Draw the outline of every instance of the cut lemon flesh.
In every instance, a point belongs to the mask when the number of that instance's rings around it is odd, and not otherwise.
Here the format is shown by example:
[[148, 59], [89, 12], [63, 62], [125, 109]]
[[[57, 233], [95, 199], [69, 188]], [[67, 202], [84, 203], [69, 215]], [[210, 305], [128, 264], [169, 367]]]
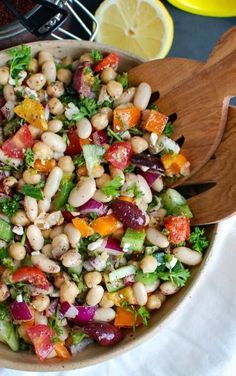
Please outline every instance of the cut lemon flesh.
[[95, 14], [100, 26], [96, 39], [97, 42], [108, 44], [126, 50], [149, 60], [157, 58], [162, 58], [166, 56], [171, 47], [173, 39], [173, 21], [167, 10], [161, 2], [157, 0], [106, 0], [101, 3]]

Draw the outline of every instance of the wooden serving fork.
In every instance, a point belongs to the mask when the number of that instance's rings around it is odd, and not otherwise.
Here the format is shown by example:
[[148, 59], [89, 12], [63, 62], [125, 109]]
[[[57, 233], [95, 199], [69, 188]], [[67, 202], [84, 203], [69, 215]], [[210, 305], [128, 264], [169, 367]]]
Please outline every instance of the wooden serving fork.
[[[177, 117], [172, 138], [176, 140], [183, 136], [184, 140], [182, 151], [191, 163], [191, 175], [193, 175], [205, 165], [213, 155], [221, 140], [225, 128], [230, 98], [236, 94], [236, 26], [224, 34], [215, 47], [209, 57], [206, 63], [202, 63], [197, 61], [181, 58], [168, 58], [160, 60], [154, 60], [139, 65], [133, 68], [128, 72], [131, 85], [137, 85], [143, 81], [149, 83], [153, 92], [159, 91], [160, 95], [158, 103], [161, 112], [168, 114], [176, 113]], [[179, 180], [176, 185], [183, 184], [183, 180], [190, 179], [186, 177]]]

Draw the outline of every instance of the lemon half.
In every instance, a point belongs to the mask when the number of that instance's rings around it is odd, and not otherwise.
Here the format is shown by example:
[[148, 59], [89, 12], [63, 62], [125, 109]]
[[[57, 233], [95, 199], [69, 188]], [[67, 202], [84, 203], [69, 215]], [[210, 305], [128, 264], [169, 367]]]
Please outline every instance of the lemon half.
[[149, 60], [158, 58], [162, 58], [166, 56], [170, 49], [172, 44], [174, 31], [172, 19], [167, 10], [161, 2], [157, 0], [106, 0], [101, 3], [95, 14], [100, 26], [96, 39], [97, 42], [108, 44], [126, 50]]

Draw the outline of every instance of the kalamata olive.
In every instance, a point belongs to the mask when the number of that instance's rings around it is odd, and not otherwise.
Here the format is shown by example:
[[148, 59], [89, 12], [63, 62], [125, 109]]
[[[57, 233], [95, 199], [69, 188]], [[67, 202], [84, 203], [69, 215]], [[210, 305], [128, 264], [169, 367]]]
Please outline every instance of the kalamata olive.
[[86, 75], [87, 77], [89, 75], [85, 73], [91, 66], [90, 62], [84, 62], [80, 64], [79, 64], [74, 74], [73, 82], [73, 86], [76, 91], [77, 92], [83, 96], [86, 97], [91, 97], [93, 96], [92, 87], [90, 82], [91, 80], [86, 79]]
[[84, 327], [84, 332], [91, 338], [98, 342], [99, 342], [100, 345], [105, 346], [115, 345], [123, 339], [123, 334], [119, 328], [114, 326], [114, 325], [107, 323], [95, 322], [93, 323], [89, 323], [85, 326]]
[[131, 163], [139, 167], [147, 167], [152, 171], [164, 172], [164, 169], [161, 160], [157, 157], [153, 155], [142, 153], [144, 154], [137, 154], [133, 155], [131, 159]]
[[125, 227], [128, 227], [139, 230], [140, 229], [144, 226], [146, 221], [145, 216], [141, 210], [134, 204], [126, 201], [119, 200], [115, 200], [112, 204], [112, 208], [113, 212], [118, 219], [122, 222]]

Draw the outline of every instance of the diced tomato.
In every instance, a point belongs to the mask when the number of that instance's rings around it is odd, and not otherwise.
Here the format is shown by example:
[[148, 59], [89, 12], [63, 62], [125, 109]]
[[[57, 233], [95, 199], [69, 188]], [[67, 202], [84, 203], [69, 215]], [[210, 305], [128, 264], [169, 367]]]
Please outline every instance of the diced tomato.
[[41, 361], [42, 361], [52, 352], [54, 348], [54, 344], [52, 341], [51, 336], [55, 336], [55, 332], [47, 325], [43, 325], [39, 324], [41, 325], [35, 325], [30, 327], [26, 329], [26, 331], [34, 346], [36, 354]]
[[122, 169], [126, 168], [129, 164], [132, 156], [132, 150], [131, 143], [129, 142], [117, 142], [110, 146], [105, 155], [105, 159], [109, 162], [115, 167], [121, 169]]
[[35, 286], [39, 288], [47, 290], [49, 287], [49, 283], [45, 274], [41, 270], [36, 267], [26, 266], [27, 267], [21, 267], [19, 268], [13, 273], [12, 278], [13, 282], [21, 282], [26, 281], [33, 284]]
[[172, 217], [167, 217], [164, 223], [165, 228], [168, 230], [169, 234], [170, 242], [173, 244], [178, 244], [184, 242], [184, 241], [189, 239], [190, 235], [190, 221], [188, 217], [184, 216], [170, 216]]
[[112, 67], [112, 68], [116, 69], [119, 63], [119, 56], [113, 53], [111, 53], [109, 54], [99, 62], [96, 64], [94, 68], [93, 68], [95, 72], [99, 72], [103, 70], [108, 67]]
[[27, 125], [23, 125], [16, 133], [13, 137], [5, 141], [2, 146], [2, 149], [7, 156], [11, 158], [16, 158], [23, 159], [25, 150], [32, 147], [34, 141], [31, 133], [28, 126]]
[[81, 152], [82, 148], [81, 149], [80, 139], [75, 129], [71, 129], [67, 134], [69, 141], [69, 146], [68, 144], [65, 153], [66, 155], [70, 155], [71, 156], [79, 154]]

